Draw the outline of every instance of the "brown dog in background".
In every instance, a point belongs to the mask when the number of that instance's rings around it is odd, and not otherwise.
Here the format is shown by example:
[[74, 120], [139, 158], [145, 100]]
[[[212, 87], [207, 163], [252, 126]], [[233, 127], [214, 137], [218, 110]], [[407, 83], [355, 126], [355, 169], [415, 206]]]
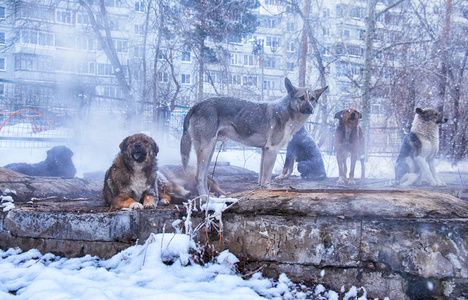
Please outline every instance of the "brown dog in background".
[[356, 161], [359, 157], [361, 164], [361, 180], [365, 180], [365, 166], [364, 162], [365, 156], [365, 144], [362, 130], [358, 123], [362, 116], [362, 114], [353, 108], [350, 108], [340, 111], [335, 114], [335, 118], [339, 120], [339, 123], [335, 131], [335, 138], [334, 143], [339, 171], [339, 175], [338, 184], [342, 184], [346, 183], [346, 176], [347, 170], [346, 161], [349, 153], [351, 157], [349, 177], [347, 183], [351, 184], [355, 184], [354, 175]]
[[120, 151], [105, 175], [103, 194], [105, 202], [109, 205], [111, 209], [117, 209], [128, 208], [132, 209], [155, 208], [158, 197], [158, 193], [155, 185], [157, 170], [157, 161], [156, 156], [159, 151], [158, 146], [152, 138], [144, 134], [139, 133], [128, 137], [123, 140], [120, 145]]

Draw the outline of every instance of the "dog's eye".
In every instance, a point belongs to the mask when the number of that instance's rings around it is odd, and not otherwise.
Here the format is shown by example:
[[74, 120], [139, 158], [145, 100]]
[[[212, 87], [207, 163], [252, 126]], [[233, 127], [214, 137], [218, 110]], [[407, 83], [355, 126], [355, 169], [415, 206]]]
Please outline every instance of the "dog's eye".
[[144, 145], [145, 144], [148, 144], [148, 141], [147, 140], [143, 140]]
[[305, 96], [300, 96], [299, 99], [303, 101], [305, 100]]

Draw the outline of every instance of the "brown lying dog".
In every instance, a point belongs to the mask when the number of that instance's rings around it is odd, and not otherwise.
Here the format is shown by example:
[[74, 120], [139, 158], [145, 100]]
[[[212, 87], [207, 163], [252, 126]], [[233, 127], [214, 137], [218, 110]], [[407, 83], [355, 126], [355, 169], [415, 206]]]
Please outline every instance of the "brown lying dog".
[[124, 139], [120, 145], [120, 151], [105, 175], [103, 194], [105, 202], [109, 205], [111, 209], [117, 209], [128, 208], [132, 209], [155, 208], [158, 195], [155, 185], [157, 170], [157, 161], [156, 156], [159, 151], [158, 146], [152, 138], [144, 134], [135, 134]]
[[[197, 186], [195, 178], [196, 178], [196, 169], [192, 167], [188, 167], [184, 173], [182, 165], [167, 165], [165, 166], [161, 166], [160, 171], [165, 178], [171, 183], [172, 189], [172, 197], [180, 199], [186, 200], [190, 197], [194, 197], [198, 196]], [[217, 182], [208, 175], [208, 183], [210, 192], [215, 194], [216, 198], [222, 195], [226, 195], [226, 193], [222, 190]]]
[[355, 184], [354, 175], [356, 161], [359, 157], [361, 164], [361, 180], [365, 180], [365, 166], [364, 162], [365, 154], [365, 145], [362, 130], [358, 123], [362, 116], [362, 114], [353, 108], [349, 108], [336, 113], [334, 118], [339, 119], [339, 123], [335, 131], [335, 138], [334, 143], [339, 171], [339, 175], [338, 184], [342, 184], [346, 183], [346, 175], [347, 169], [346, 162], [348, 154], [350, 154], [351, 158], [348, 184]]

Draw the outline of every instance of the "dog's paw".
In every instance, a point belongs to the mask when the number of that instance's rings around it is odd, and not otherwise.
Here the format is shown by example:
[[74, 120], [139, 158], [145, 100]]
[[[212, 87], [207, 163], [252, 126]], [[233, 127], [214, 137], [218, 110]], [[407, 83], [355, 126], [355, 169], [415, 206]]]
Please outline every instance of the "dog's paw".
[[337, 184], [345, 184], [345, 179], [343, 177], [339, 177], [338, 182], [337, 180]]
[[130, 203], [129, 209], [136, 210], [142, 210], [144, 207], [141, 203], [135, 202], [131, 204]]
[[281, 180], [286, 179], [290, 176], [287, 174], [281, 174], [274, 178], [275, 182], [277, 180]]
[[446, 186], [446, 183], [440, 180], [436, 180], [432, 186], [442, 187]]
[[181, 191], [180, 195], [185, 198], [189, 198], [191, 196], [191, 192], [187, 190], [183, 189], [185, 190]]
[[159, 203], [160, 203], [165, 206], [169, 205], [170, 203], [171, 205], [171, 199], [169, 195], [167, 196], [169, 197], [162, 196], [164, 197], [160, 197]]
[[356, 181], [353, 179], [349, 179], [348, 182], [349, 185], [356, 185]]
[[156, 203], [153, 196], [148, 195], [144, 197], [143, 206], [145, 209], [152, 209], [156, 208]]

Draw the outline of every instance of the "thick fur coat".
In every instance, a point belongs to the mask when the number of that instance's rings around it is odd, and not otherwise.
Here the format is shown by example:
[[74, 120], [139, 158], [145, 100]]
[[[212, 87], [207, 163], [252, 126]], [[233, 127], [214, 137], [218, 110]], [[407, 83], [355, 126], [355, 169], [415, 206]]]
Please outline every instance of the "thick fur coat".
[[395, 180], [403, 186], [426, 182], [433, 186], [443, 186], [446, 184], [440, 180], [435, 169], [435, 157], [439, 150], [439, 125], [444, 123], [448, 120], [435, 110], [431, 109], [425, 109], [417, 108], [415, 116], [412, 124], [410, 133], [405, 137], [395, 166]]
[[271, 103], [258, 103], [227, 97], [212, 98], [198, 103], [191, 108], [184, 121], [184, 128], [181, 143], [182, 166], [187, 169], [192, 143], [197, 157], [197, 172], [196, 177], [198, 190], [200, 195], [208, 195], [207, 173], [217, 141], [227, 138], [249, 146], [261, 148], [262, 153], [259, 177], [259, 185], [268, 189], [270, 185], [271, 176], [278, 150], [289, 142], [294, 134], [300, 129], [308, 118], [312, 114], [320, 96], [327, 87], [313, 91], [306, 88], [295, 88], [286, 77], [285, 84], [288, 95], [279, 102]]
[[158, 198], [158, 194], [156, 186], [157, 166], [157, 161], [156, 156], [159, 151], [158, 146], [152, 138], [144, 134], [135, 134], [124, 139], [120, 145], [120, 151], [105, 175], [103, 191], [104, 200], [111, 209], [117, 209], [128, 208], [132, 209], [155, 208]]
[[[334, 143], [339, 171], [339, 175], [338, 184], [342, 184], [346, 183], [351, 184], [355, 184], [354, 175], [356, 162], [359, 158], [361, 165], [361, 181], [365, 180], [365, 142], [363, 133], [358, 121], [362, 118], [362, 114], [358, 111], [352, 108], [349, 108], [344, 110], [340, 111], [335, 114], [335, 118], [339, 120], [338, 126], [335, 131], [335, 136]], [[346, 178], [347, 168], [347, 163], [346, 163], [348, 155], [350, 156], [350, 170], [348, 179]]]
[[286, 157], [282, 173], [277, 179], [287, 178], [293, 172], [294, 164], [297, 160], [298, 165], [297, 168], [303, 178], [313, 180], [323, 180], [327, 178], [323, 160], [320, 151], [315, 142], [305, 128], [303, 126], [292, 138], [287, 147]]

